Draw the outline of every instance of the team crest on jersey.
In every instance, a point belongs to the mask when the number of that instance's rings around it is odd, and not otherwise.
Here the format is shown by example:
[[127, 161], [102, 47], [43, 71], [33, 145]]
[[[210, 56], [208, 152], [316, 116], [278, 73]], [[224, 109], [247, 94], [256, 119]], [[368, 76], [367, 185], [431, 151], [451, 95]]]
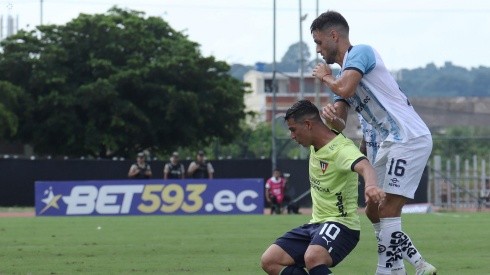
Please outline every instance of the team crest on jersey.
[[328, 163], [321, 161], [320, 162], [320, 166], [323, 174], [324, 174], [328, 166]]

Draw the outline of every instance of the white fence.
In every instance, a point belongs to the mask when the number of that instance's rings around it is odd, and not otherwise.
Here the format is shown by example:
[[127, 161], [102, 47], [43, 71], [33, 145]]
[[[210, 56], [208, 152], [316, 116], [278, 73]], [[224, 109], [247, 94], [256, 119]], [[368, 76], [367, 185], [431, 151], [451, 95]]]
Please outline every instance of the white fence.
[[489, 174], [487, 174], [487, 163], [485, 159], [474, 156], [470, 159], [466, 159], [462, 160], [459, 156], [443, 161], [441, 156], [434, 156], [430, 164], [430, 168], [428, 192], [428, 201], [437, 207], [451, 209], [475, 209], [490, 208], [490, 191]]

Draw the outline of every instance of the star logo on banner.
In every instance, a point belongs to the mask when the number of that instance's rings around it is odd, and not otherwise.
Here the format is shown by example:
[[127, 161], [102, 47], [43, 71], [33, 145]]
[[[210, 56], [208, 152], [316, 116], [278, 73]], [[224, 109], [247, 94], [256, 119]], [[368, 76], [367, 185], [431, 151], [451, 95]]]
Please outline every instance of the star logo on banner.
[[41, 200], [42, 202], [46, 204], [46, 205], [40, 212], [40, 214], [42, 214], [50, 208], [52, 207], [56, 209], [59, 209], [58, 200], [63, 196], [61, 195], [54, 195], [51, 185], [48, 189], [44, 191], [45, 198]]

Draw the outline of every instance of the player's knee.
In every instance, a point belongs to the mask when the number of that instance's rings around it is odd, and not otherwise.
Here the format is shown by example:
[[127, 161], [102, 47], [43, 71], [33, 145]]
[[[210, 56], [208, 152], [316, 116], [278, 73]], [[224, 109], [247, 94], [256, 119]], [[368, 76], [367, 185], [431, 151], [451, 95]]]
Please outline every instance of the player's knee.
[[382, 218], [394, 217], [398, 217], [402, 214], [401, 213], [402, 206], [399, 206], [391, 204], [380, 204], [378, 211], [379, 217]]
[[407, 198], [403, 197], [403, 196], [391, 194], [387, 194], [385, 199], [380, 203], [378, 210], [379, 216], [380, 218], [395, 217], [399, 217], [401, 214], [402, 209], [405, 204], [407, 200]]
[[370, 203], [366, 206], [365, 211], [365, 213], [368, 218], [372, 223], [376, 223], [379, 222], [379, 216], [378, 212], [379, 204]]
[[305, 254], [304, 256], [305, 264], [308, 270], [317, 266], [321, 264], [326, 264], [327, 266], [331, 266], [332, 264], [332, 259], [331, 257], [326, 250], [321, 252], [316, 250], [317, 249], [308, 249]]
[[271, 274], [273, 265], [274, 265], [274, 259], [271, 254], [267, 251], [266, 251], [262, 254], [261, 259], [261, 267], [266, 273]]
[[266, 254], [266, 252], [264, 252], [261, 257], [261, 268], [265, 271], [267, 272], [267, 268], [269, 265], [269, 260]]

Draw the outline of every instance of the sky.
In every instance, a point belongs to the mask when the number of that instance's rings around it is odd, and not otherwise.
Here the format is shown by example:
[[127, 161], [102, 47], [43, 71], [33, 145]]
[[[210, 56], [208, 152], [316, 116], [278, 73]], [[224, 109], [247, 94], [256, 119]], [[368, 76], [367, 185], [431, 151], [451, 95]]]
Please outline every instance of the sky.
[[[448, 61], [455, 65], [469, 69], [481, 66], [490, 67], [490, 0], [321, 0], [276, 0], [276, 23], [274, 29], [274, 0], [77, 0], [0, 0], [0, 14], [5, 19], [7, 15], [18, 16], [19, 29], [31, 29], [41, 23], [41, 2], [43, 14], [42, 19], [43, 24], [65, 24], [82, 13], [90, 14], [105, 13], [110, 7], [115, 6], [144, 12], [148, 16], [159, 16], [169, 23], [171, 27], [186, 34], [189, 39], [201, 45], [202, 56], [214, 55], [217, 59], [233, 64], [253, 65], [257, 62], [273, 63], [273, 36], [275, 28], [276, 60], [280, 60], [290, 46], [301, 39], [308, 45], [311, 55], [315, 57], [315, 48], [309, 28], [317, 13], [317, 2], [319, 13], [329, 10], [335, 10], [343, 14], [350, 26], [350, 40], [352, 44], [367, 44], [373, 46], [381, 55], [387, 67], [392, 70], [422, 68], [431, 62], [439, 67]], [[302, 27], [300, 32], [300, 2], [302, 15], [307, 17], [301, 22]]]

